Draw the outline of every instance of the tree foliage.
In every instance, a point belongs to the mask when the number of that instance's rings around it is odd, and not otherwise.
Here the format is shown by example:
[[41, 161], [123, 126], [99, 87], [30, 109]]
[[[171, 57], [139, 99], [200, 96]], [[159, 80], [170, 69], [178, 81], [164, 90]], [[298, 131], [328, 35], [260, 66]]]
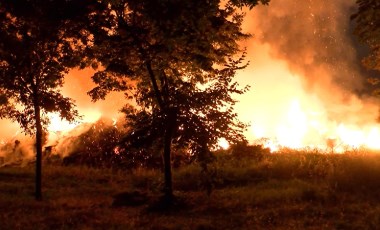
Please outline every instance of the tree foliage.
[[[73, 107], [73, 100], [62, 96], [59, 89], [63, 84], [65, 74], [80, 61], [78, 46], [74, 46], [73, 41], [67, 35], [72, 32], [67, 28], [73, 29], [73, 25], [68, 26], [69, 19], [75, 15], [71, 12], [79, 7], [72, 2], [60, 1], [24, 1], [2, 1], [0, 8], [1, 23], [0, 28], [0, 61], [1, 65], [0, 74], [0, 85], [2, 92], [1, 117], [12, 119], [20, 123], [25, 132], [34, 133], [36, 128], [34, 111], [36, 103], [40, 106], [44, 115], [48, 112], [57, 112], [65, 119], [73, 121], [77, 114]], [[48, 121], [43, 115], [42, 121], [45, 125]]]
[[108, 28], [102, 25], [102, 30], [95, 32], [99, 35], [94, 37], [94, 42], [96, 50], [96, 58], [102, 63], [104, 70], [99, 71], [92, 77], [98, 86], [89, 93], [95, 99], [102, 99], [111, 90], [123, 90], [130, 96], [139, 107], [132, 107], [126, 106], [123, 110], [126, 114], [133, 127], [141, 128], [158, 135], [168, 123], [164, 121], [170, 112], [176, 113], [177, 139], [183, 143], [199, 143], [202, 139], [210, 148], [215, 146], [219, 137], [224, 137], [231, 141], [244, 137], [237, 132], [245, 126], [235, 120], [236, 116], [232, 109], [235, 101], [232, 97], [232, 93], [241, 94], [248, 88], [239, 89], [238, 84], [233, 79], [235, 72], [245, 67], [242, 63], [244, 55], [233, 56], [241, 52], [237, 41], [249, 36], [241, 32], [241, 26], [243, 15], [236, 13], [234, 7], [230, 5], [223, 9], [219, 8], [220, 1], [142, 1], [138, 3], [127, 1], [111, 1], [115, 5], [110, 5], [107, 19], [102, 19], [108, 23]]
[[144, 1], [118, 0], [115, 1], [102, 1], [106, 4], [102, 11], [92, 16], [91, 32], [94, 36], [92, 49], [88, 54], [101, 63], [103, 68], [94, 75], [93, 79], [97, 86], [89, 93], [94, 100], [102, 99], [111, 91], [124, 91], [132, 103], [122, 108], [132, 132], [124, 140], [125, 145], [138, 146], [148, 146], [158, 141], [163, 149], [166, 189], [171, 190], [170, 154], [172, 146], [179, 146], [187, 149], [202, 162], [206, 162], [212, 150], [216, 148], [220, 137], [232, 143], [244, 140], [243, 132], [245, 125], [239, 121], [233, 107], [236, 102], [232, 95], [244, 93], [249, 87], [240, 87], [234, 80], [235, 73], [246, 66], [244, 59], [245, 54], [237, 42], [250, 36], [240, 31], [244, 14], [237, 12], [238, 7], [253, 6], [260, 2], [265, 3], [269, 1], [231, 1], [224, 4], [218, 0], [148, 0]]
[[[111, 120], [103, 118], [92, 124], [83, 124], [79, 129], [87, 130], [78, 135], [70, 135], [60, 140], [58, 145], [54, 147], [58, 153], [66, 155], [63, 159], [63, 165], [84, 165], [99, 168], [109, 168], [127, 170], [146, 168], [149, 169], [158, 169], [162, 168], [162, 158], [160, 154], [157, 150], [157, 146], [154, 144], [147, 145], [148, 147], [144, 148], [138, 147], [134, 148], [124, 144], [125, 139], [123, 137], [128, 130], [122, 122], [115, 123]], [[178, 167], [190, 163], [192, 158], [187, 154], [176, 149], [173, 153], [173, 167]]]
[[[71, 99], [63, 96], [59, 90], [64, 81], [64, 75], [73, 67], [80, 63], [81, 43], [80, 34], [73, 37], [79, 24], [75, 21], [79, 16], [86, 15], [85, 1], [54, 0], [55, 1], [38, 0], [34, 1], [22, 0], [15, 1], [11, 0], [3, 0], [0, 4], [0, 95], [0, 118], [8, 118], [19, 123], [26, 133], [36, 135], [37, 168], [36, 173], [36, 198], [41, 200], [41, 162], [43, 129], [48, 122], [47, 112], [57, 112], [63, 118], [72, 121], [76, 118], [78, 114]], [[82, 41], [87, 40], [86, 36], [82, 36]]]
[[230, 3], [233, 5], [241, 8], [242, 7], [249, 7], [251, 9], [260, 3], [265, 5], [269, 4], [270, 0], [230, 0]]
[[380, 70], [380, 2], [377, 0], [357, 0], [358, 10], [352, 17], [356, 22], [355, 31], [354, 31], [361, 41], [368, 45], [370, 49], [370, 53], [363, 61], [364, 65], [369, 68], [372, 69]]

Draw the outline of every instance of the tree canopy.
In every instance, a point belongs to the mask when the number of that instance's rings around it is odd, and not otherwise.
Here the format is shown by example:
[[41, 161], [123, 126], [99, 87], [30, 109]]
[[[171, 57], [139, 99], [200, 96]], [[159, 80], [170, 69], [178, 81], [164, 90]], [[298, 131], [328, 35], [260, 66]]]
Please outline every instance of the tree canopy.
[[377, 0], [358, 0], [357, 2], [358, 8], [357, 12], [351, 18], [354, 19], [356, 24], [354, 33], [360, 38], [358, 39], [363, 42], [369, 46], [370, 52], [368, 56], [363, 60], [365, 66], [371, 69], [380, 70], [380, 2]]
[[231, 143], [244, 141], [243, 131], [246, 125], [239, 121], [232, 107], [236, 102], [232, 95], [244, 93], [249, 87], [240, 87], [234, 80], [234, 73], [248, 64], [244, 62], [245, 52], [239, 46], [238, 42], [250, 36], [242, 32], [241, 26], [244, 15], [238, 9], [242, 7], [252, 7], [260, 3], [267, 4], [269, 0], [144, 0], [140, 1], [128, 0], [22, 0], [18, 1], [4, 0], [0, 5], [0, 112], [0, 118], [9, 118], [20, 123], [26, 133], [36, 133], [37, 162], [36, 173], [36, 198], [41, 198], [41, 163], [42, 145], [41, 138], [44, 125], [48, 122], [45, 115], [49, 112], [57, 112], [64, 118], [70, 121], [74, 120], [78, 115], [72, 100], [63, 96], [59, 90], [69, 69], [79, 65], [83, 67], [90, 64], [94, 68], [99, 67], [93, 79], [97, 86], [89, 93], [94, 100], [102, 99], [111, 91], [123, 91], [132, 102], [123, 108], [130, 128], [130, 134], [122, 142], [127, 146], [139, 146], [150, 145], [154, 142], [163, 149], [165, 184], [164, 191], [169, 198], [172, 194], [171, 175], [171, 146], [189, 149], [190, 153], [196, 155], [201, 162], [206, 162], [211, 150], [215, 148], [220, 138], [224, 138]]
[[[59, 90], [64, 81], [64, 76], [68, 73], [69, 69], [81, 63], [81, 50], [80, 37], [80, 33], [73, 40], [78, 24], [75, 20], [80, 16], [85, 15], [85, 1], [72, 1], [62, 0], [48, 1], [44, 0], [36, 1], [21, 0], [17, 1], [5, 0], [0, 2], [0, 91], [1, 95], [0, 106], [0, 118], [8, 118], [19, 123], [25, 132], [36, 136], [37, 167], [36, 172], [36, 198], [41, 200], [41, 170], [42, 136], [43, 130], [48, 121], [47, 112], [57, 112], [61, 117], [70, 121], [74, 121], [78, 114], [71, 99], [63, 96]], [[83, 42], [87, 36], [83, 36]]]
[[126, 145], [148, 145], [158, 141], [163, 149], [165, 172], [165, 193], [170, 196], [171, 188], [170, 156], [172, 145], [186, 148], [204, 162], [211, 150], [216, 148], [219, 139], [224, 138], [232, 144], [244, 140], [243, 132], [245, 125], [238, 120], [233, 108], [234, 103], [233, 94], [243, 94], [249, 87], [240, 87], [234, 80], [236, 71], [245, 67], [244, 58], [245, 54], [237, 42], [250, 36], [242, 32], [241, 26], [244, 15], [238, 12], [238, 7], [253, 6], [259, 2], [266, 3], [268, 1], [231, 1], [224, 4], [219, 0], [148, 0], [144, 1], [118, 0], [116, 1], [104, 1], [105, 5], [102, 11], [92, 15], [91, 35], [93, 34], [92, 48], [88, 54], [102, 65], [102, 69], [93, 76], [93, 80], [98, 86], [88, 93], [96, 100], [104, 98], [110, 91], [124, 91], [133, 103], [123, 108], [131, 129], [130, 135], [124, 140]]

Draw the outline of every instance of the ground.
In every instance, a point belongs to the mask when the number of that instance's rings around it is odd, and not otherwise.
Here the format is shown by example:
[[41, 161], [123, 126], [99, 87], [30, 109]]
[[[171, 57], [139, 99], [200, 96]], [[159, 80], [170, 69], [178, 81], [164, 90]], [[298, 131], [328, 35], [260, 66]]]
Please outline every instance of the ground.
[[[227, 155], [221, 156], [210, 168], [210, 180], [206, 180], [198, 165], [190, 165], [174, 170], [174, 180], [176, 203], [170, 208], [164, 209], [157, 205], [162, 185], [161, 173], [155, 170], [139, 169], [126, 171], [107, 169], [97, 169], [77, 166], [67, 167], [56, 165], [44, 165], [43, 176], [43, 201], [35, 201], [33, 196], [34, 188], [34, 165], [19, 167], [0, 167], [0, 229], [376, 229], [380, 224], [380, 204], [378, 194], [380, 190], [380, 154], [352, 153], [338, 155], [298, 152], [282, 154], [270, 154], [258, 159], [247, 156], [236, 157]], [[211, 181], [211, 194], [206, 191], [204, 181]], [[126, 199], [123, 204], [117, 203], [120, 196]]]

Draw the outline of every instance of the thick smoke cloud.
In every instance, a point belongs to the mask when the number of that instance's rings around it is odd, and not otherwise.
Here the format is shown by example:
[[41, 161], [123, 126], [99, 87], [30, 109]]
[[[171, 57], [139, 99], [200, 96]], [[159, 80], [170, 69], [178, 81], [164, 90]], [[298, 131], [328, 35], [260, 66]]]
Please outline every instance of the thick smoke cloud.
[[[285, 60], [290, 71], [301, 78], [304, 88], [311, 94], [317, 94], [332, 117], [336, 117], [346, 109], [351, 109], [356, 106], [358, 110], [367, 104], [375, 104], [376, 99], [371, 96], [372, 86], [366, 81], [371, 74], [361, 66], [360, 59], [364, 49], [356, 41], [352, 31], [354, 22], [350, 20], [350, 16], [356, 11], [355, 1], [343, 0], [309, 0], [305, 1], [293, 0], [272, 0], [269, 6], [258, 6], [246, 16], [249, 22], [248, 30], [254, 33], [256, 41], [270, 46], [270, 53], [273, 59]], [[349, 108], [343, 108], [346, 104]], [[281, 76], [278, 81], [281, 82]]]
[[355, 10], [351, 1], [343, 0], [336, 1], [322, 0], [318, 1], [278, 0], [274, 0], [269, 7], [258, 9], [255, 14], [256, 28], [261, 29], [259, 39], [270, 44], [272, 48], [272, 54], [277, 58], [286, 59], [291, 70], [305, 77], [305, 80], [309, 87], [314, 87], [319, 84], [324, 84], [330, 79], [336, 84], [345, 89], [356, 91], [363, 89], [363, 82], [357, 69], [359, 69], [354, 45], [350, 36], [350, 16]]

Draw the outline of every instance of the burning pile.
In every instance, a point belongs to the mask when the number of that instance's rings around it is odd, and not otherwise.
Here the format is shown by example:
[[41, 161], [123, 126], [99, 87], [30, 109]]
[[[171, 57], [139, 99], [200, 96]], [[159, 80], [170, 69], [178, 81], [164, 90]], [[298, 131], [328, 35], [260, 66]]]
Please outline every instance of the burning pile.
[[[149, 148], [136, 148], [128, 146], [125, 140], [129, 130], [123, 125], [122, 119], [100, 117], [96, 122], [87, 122], [70, 124], [52, 115], [51, 123], [48, 131], [45, 136], [43, 157], [43, 161], [50, 164], [77, 165], [86, 165], [91, 167], [124, 168], [130, 169], [139, 167], [160, 168], [162, 163], [162, 157], [156, 146]], [[13, 166], [24, 166], [35, 162], [34, 143], [31, 137], [24, 136], [19, 134], [3, 144], [0, 150], [0, 167]], [[191, 156], [182, 150], [178, 149], [173, 153], [173, 166], [175, 167], [189, 162]]]

